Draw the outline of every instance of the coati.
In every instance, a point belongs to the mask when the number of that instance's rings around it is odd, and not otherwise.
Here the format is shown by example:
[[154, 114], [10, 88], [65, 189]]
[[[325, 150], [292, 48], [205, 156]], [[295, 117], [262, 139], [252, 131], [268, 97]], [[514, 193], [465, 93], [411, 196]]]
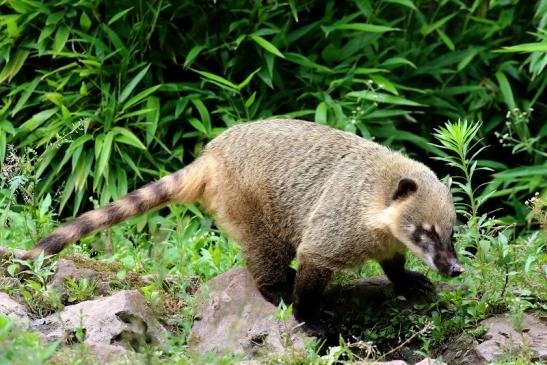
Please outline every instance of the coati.
[[[276, 305], [280, 299], [293, 303], [295, 316], [307, 321], [316, 308], [317, 300], [335, 270], [358, 265], [369, 258], [378, 261], [389, 279], [397, 286], [408, 289], [425, 289], [430, 283], [425, 276], [405, 269], [405, 250], [409, 250], [434, 269], [447, 276], [457, 276], [465, 270], [457, 262], [452, 236], [456, 215], [449, 189], [424, 165], [385, 147], [352, 134], [314, 123], [296, 120], [267, 120], [241, 124], [231, 127], [209, 143], [199, 158], [185, 168], [128, 194], [120, 200], [86, 213], [63, 225], [39, 242], [27, 257], [34, 258], [43, 251], [47, 254], [55, 254], [71, 243], [89, 234], [168, 203], [191, 203], [197, 201], [214, 216], [217, 225], [242, 246], [247, 267], [264, 297]], [[296, 272], [288, 266], [296, 255], [298, 266]]]

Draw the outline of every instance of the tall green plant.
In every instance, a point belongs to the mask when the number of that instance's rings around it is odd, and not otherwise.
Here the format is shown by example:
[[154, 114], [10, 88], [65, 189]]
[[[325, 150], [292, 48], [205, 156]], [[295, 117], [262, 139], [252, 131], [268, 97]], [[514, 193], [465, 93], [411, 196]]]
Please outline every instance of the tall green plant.
[[481, 127], [481, 122], [471, 123], [465, 120], [454, 123], [446, 123], [444, 127], [439, 128], [435, 130], [434, 136], [439, 143], [434, 146], [449, 151], [449, 155], [434, 157], [459, 170], [460, 175], [453, 178], [453, 184], [467, 197], [467, 202], [464, 203], [460, 202], [458, 212], [469, 217], [473, 218], [477, 217], [479, 208], [487, 197], [477, 198], [477, 191], [480, 187], [475, 188], [473, 181], [474, 173], [480, 170], [493, 171], [489, 168], [485, 167], [478, 167], [477, 156], [488, 146], [483, 146], [476, 148], [482, 140], [475, 138]]

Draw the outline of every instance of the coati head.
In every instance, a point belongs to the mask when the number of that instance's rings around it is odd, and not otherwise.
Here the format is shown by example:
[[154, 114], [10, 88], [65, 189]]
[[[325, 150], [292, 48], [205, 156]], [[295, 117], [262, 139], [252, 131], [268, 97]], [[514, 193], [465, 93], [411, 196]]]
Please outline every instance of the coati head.
[[419, 176], [399, 179], [393, 192], [389, 198], [387, 211], [390, 217], [386, 222], [392, 235], [406, 246], [412, 252], [423, 260], [429, 266], [447, 276], [454, 277], [459, 275], [466, 270], [458, 264], [453, 241], [453, 230], [456, 219], [456, 214], [449, 187], [441, 183], [434, 175], [426, 174], [426, 176]]

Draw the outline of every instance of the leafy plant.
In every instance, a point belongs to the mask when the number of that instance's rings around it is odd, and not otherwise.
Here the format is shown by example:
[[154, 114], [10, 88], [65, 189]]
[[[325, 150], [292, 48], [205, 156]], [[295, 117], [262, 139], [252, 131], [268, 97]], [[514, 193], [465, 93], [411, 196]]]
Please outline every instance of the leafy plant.
[[67, 301], [71, 303], [79, 302], [94, 298], [97, 293], [97, 286], [96, 282], [85, 277], [81, 279], [76, 281], [75, 279], [67, 277], [64, 284], [68, 296]]
[[48, 282], [55, 272], [56, 263], [49, 260], [42, 254], [32, 261], [13, 259], [13, 264], [8, 266], [8, 272], [13, 276], [20, 277], [22, 282], [18, 289], [19, 294], [24, 298], [26, 304], [31, 312], [41, 317], [50, 314], [62, 307], [61, 294], [55, 289], [48, 286]]
[[40, 338], [37, 333], [27, 332], [20, 327], [6, 315], [0, 313], [0, 360], [5, 363], [16, 364], [43, 364], [53, 353], [58, 348], [59, 342], [54, 342], [45, 346], [40, 342]]
[[470, 124], [466, 121], [460, 121], [456, 123], [448, 123], [443, 127], [436, 130], [434, 136], [441, 143], [437, 147], [447, 150], [456, 156], [449, 155], [437, 157], [436, 158], [444, 162], [449, 166], [457, 168], [463, 176], [454, 178], [454, 183], [467, 197], [468, 203], [460, 203], [459, 213], [467, 214], [472, 218], [476, 218], [478, 214], [478, 210], [487, 196], [482, 199], [476, 198], [476, 190], [473, 185], [473, 177], [476, 171], [483, 170], [492, 171], [485, 167], [477, 167], [478, 162], [477, 159], [478, 154], [484, 150], [486, 145], [471, 153], [480, 142], [474, 140], [481, 126], [481, 123]]

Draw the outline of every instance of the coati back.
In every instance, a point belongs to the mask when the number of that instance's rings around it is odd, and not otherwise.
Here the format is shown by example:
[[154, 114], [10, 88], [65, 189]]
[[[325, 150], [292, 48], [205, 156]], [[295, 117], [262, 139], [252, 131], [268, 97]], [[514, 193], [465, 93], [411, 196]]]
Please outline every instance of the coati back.
[[[363, 139], [355, 135], [313, 123], [295, 120], [268, 120], [237, 125], [227, 130], [208, 144], [199, 158], [183, 169], [133, 192], [118, 201], [84, 214], [65, 224], [39, 242], [28, 257], [35, 257], [43, 251], [47, 254], [57, 253], [67, 245], [93, 232], [168, 203], [188, 203], [199, 201], [229, 237], [241, 244], [248, 268], [262, 294], [275, 304], [279, 299], [294, 300], [295, 314], [304, 320], [313, 310], [317, 295], [322, 292], [334, 270], [357, 265], [368, 259], [378, 260], [391, 281], [401, 287], [427, 287], [428, 281], [424, 276], [404, 269], [404, 253], [408, 248], [433, 268], [448, 276], [455, 276], [464, 271], [457, 263], [452, 240], [452, 230], [456, 217], [449, 189], [424, 165], [378, 144]], [[298, 263], [297, 274], [288, 266], [296, 255]]]

